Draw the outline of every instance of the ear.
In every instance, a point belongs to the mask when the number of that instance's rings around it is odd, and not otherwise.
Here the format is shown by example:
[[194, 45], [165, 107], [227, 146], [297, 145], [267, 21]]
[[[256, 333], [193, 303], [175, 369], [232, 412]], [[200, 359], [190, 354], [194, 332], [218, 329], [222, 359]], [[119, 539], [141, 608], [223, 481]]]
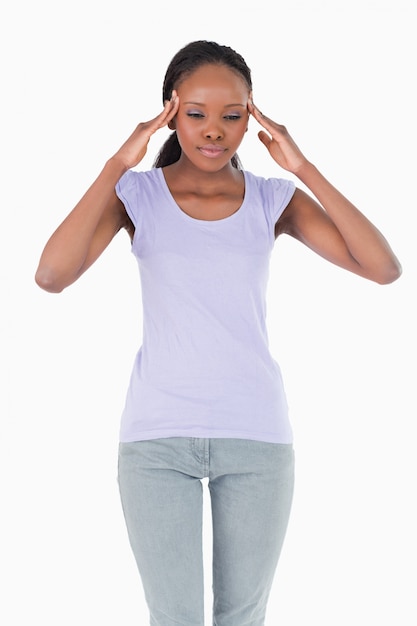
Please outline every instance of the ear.
[[171, 130], [175, 130], [176, 127], [174, 119], [172, 119], [168, 124], [168, 128]]

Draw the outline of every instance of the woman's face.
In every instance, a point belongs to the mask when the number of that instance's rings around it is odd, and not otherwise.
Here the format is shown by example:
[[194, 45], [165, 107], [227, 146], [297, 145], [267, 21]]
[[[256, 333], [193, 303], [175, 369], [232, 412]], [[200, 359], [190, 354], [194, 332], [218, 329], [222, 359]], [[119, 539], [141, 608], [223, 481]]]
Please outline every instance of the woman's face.
[[181, 159], [187, 159], [197, 168], [206, 171], [218, 171], [225, 166], [236, 152], [247, 129], [249, 113], [247, 107], [250, 91], [245, 81], [237, 73], [222, 65], [207, 64], [199, 68], [180, 83], [177, 89], [179, 100], [179, 108], [173, 124], [177, 132], [178, 139], [182, 149]]

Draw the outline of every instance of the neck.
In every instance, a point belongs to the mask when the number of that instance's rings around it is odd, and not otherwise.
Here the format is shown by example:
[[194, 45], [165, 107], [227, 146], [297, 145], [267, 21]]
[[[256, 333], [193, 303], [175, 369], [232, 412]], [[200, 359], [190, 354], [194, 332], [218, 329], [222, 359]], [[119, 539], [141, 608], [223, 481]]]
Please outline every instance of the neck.
[[178, 161], [173, 164], [163, 168], [164, 172], [168, 175], [171, 180], [175, 180], [175, 186], [186, 188], [203, 188], [208, 191], [211, 189], [220, 189], [223, 185], [227, 186], [234, 182], [242, 181], [242, 174], [237, 168], [233, 167], [230, 161], [221, 169], [217, 171], [206, 171], [198, 168], [185, 157], [182, 155]]

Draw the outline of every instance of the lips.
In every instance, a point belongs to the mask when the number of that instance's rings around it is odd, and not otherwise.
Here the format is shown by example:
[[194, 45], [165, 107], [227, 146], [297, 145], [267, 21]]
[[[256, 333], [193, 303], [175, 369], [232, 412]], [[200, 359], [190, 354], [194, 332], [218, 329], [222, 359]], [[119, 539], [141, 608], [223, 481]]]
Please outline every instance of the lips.
[[212, 144], [209, 144], [198, 147], [199, 151], [205, 156], [209, 158], [215, 158], [220, 156], [224, 154], [225, 150], [226, 149], [222, 147], [217, 145]]

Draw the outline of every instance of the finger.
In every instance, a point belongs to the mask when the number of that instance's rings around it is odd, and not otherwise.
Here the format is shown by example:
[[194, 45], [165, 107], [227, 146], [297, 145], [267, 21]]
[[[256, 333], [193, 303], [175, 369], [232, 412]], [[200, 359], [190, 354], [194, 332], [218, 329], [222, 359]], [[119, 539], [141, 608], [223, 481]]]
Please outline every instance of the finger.
[[269, 132], [272, 134], [275, 129], [275, 123], [271, 119], [264, 115], [256, 105], [255, 106], [252, 101], [252, 108], [251, 112], [252, 114], [258, 122], [260, 124]]
[[168, 100], [164, 101], [164, 107], [160, 114], [159, 114], [153, 119], [149, 121], [148, 126], [151, 134], [168, 124], [170, 120], [174, 117], [178, 110], [178, 98], [177, 96]]
[[160, 126], [161, 127], [167, 124], [171, 121], [178, 111], [179, 105], [179, 99], [176, 91], [173, 91], [171, 99], [164, 102], [164, 109], [161, 113], [156, 119], [157, 119]]
[[264, 117], [263, 113], [260, 110], [254, 103], [251, 99], [248, 102], [248, 108], [251, 114], [259, 121]]
[[178, 111], [179, 107], [179, 98], [177, 92], [173, 90], [171, 99], [170, 104], [171, 105], [170, 109], [168, 113], [167, 123], [172, 120]]
[[261, 130], [258, 134], [258, 136], [261, 142], [268, 148], [272, 140], [266, 132], [262, 131]]

